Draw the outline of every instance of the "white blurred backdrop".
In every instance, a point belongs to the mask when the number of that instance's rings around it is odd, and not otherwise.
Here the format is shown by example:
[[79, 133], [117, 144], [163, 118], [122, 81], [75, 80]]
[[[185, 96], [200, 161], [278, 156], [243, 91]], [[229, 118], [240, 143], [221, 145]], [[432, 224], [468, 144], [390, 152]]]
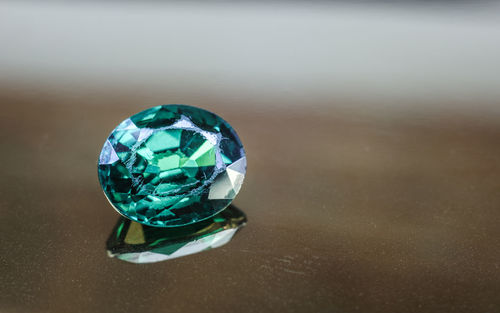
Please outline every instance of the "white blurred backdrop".
[[56, 2], [2, 1], [0, 6], [0, 80], [3, 84], [24, 83], [29, 84], [119, 88], [127, 85], [148, 90], [172, 89], [185, 90], [197, 88], [218, 94], [236, 94], [244, 98], [265, 94], [272, 98], [305, 100], [290, 102], [313, 105], [323, 99], [337, 98], [376, 102], [395, 106], [420, 103], [431, 105], [439, 101], [451, 105], [463, 103], [475, 110], [500, 111], [500, 6], [497, 2], [385, 3], [265, 3], [243, 2], [239, 3], [153, 2]]

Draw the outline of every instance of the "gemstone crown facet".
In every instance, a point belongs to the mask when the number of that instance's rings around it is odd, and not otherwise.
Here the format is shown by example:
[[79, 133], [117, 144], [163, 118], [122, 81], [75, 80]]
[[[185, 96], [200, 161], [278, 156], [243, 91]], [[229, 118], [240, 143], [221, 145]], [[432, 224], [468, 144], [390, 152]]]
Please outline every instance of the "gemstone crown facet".
[[245, 152], [238, 136], [232, 127], [225, 121], [215, 114], [199, 108], [183, 105], [162, 105], [145, 110], [132, 116], [121, 123], [113, 130], [104, 144], [99, 159], [98, 174], [101, 185], [108, 199], [118, 212], [134, 221], [147, 225], [161, 227], [174, 227], [192, 224], [214, 216], [228, 206], [240, 190], [246, 171], [246, 161]]

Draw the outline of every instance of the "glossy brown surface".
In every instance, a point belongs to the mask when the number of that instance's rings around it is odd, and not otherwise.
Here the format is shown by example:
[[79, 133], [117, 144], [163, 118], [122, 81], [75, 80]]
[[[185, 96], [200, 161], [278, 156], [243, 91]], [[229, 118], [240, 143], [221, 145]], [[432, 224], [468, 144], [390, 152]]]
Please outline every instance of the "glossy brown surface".
[[[199, 94], [172, 95], [167, 92], [137, 93], [130, 90], [89, 90], [34, 87], [4, 84], [0, 92], [0, 141], [1, 145], [0, 206], [0, 312], [370, 312], [492, 312], [500, 309], [500, 116], [478, 114], [448, 105], [435, 109], [434, 103], [397, 110], [379, 106], [353, 105], [339, 99], [327, 99], [317, 103], [268, 101], [262, 95], [256, 100]], [[180, 101], [216, 112], [230, 122], [239, 133], [248, 153], [248, 172], [243, 188], [234, 203], [247, 214], [248, 224], [226, 246], [206, 252], [160, 263], [137, 265], [110, 258], [106, 255], [105, 243], [118, 217], [103, 195], [96, 176], [96, 160], [108, 132], [119, 122], [130, 115], [153, 105]]]

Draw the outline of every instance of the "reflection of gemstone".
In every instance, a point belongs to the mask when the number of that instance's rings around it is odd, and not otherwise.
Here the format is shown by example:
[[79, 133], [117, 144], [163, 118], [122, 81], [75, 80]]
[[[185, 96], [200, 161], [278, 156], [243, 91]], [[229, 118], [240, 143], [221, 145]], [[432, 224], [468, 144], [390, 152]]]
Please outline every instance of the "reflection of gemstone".
[[244, 149], [234, 129], [225, 121], [213, 113], [194, 107], [182, 105], [163, 105], [146, 110], [130, 117], [115, 128], [106, 141], [100, 154], [98, 170], [99, 179], [106, 195], [118, 212], [133, 220], [146, 225], [162, 227], [172, 227], [192, 224], [213, 216], [228, 206], [239, 191], [246, 171], [246, 161]]
[[246, 221], [246, 216], [242, 211], [231, 205], [227, 209], [212, 217], [204, 221], [198, 223], [180, 227], [172, 228], [162, 228], [146, 226], [122, 217], [119, 220], [107, 242], [107, 246], [108, 254], [112, 257], [116, 257], [122, 260], [134, 263], [151, 263], [170, 259], [196, 253], [221, 246], [229, 242], [238, 229], [244, 225]]

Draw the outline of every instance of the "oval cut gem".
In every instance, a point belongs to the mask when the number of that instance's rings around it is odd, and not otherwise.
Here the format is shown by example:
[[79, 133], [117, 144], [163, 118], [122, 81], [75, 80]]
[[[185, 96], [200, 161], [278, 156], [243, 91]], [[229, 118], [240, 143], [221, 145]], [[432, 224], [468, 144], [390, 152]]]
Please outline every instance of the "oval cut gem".
[[244, 149], [234, 129], [225, 121], [215, 114], [199, 108], [183, 105], [162, 105], [144, 111], [134, 115], [121, 123], [111, 132], [102, 149], [99, 159], [98, 174], [101, 185], [108, 199], [119, 213], [133, 220], [146, 225], [161, 227], [173, 227], [191, 224], [212, 217], [227, 207], [240, 190], [246, 171], [246, 161]]

